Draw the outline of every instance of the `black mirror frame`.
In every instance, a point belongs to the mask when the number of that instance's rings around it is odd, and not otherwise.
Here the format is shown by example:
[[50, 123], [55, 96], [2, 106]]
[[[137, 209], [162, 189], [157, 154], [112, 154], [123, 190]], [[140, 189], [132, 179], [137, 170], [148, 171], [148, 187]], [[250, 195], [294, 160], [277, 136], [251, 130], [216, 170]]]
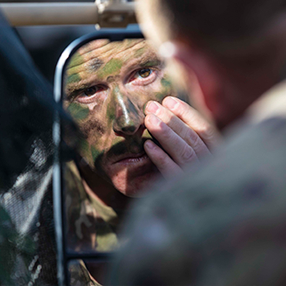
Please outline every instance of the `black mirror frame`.
[[[112, 258], [113, 253], [109, 252], [101, 253], [89, 253], [85, 254], [77, 253], [71, 253], [67, 252], [66, 243], [66, 230], [65, 207], [63, 198], [64, 191], [63, 186], [63, 164], [61, 154], [62, 138], [62, 126], [58, 113], [55, 113], [53, 128], [54, 157], [53, 168], [53, 200], [54, 220], [55, 234], [57, 250], [57, 272], [58, 286], [69, 285], [68, 275], [68, 262], [71, 260], [78, 259], [95, 260], [107, 262]], [[75, 40], [66, 47], [57, 63], [54, 80], [54, 97], [56, 102], [62, 107], [62, 102], [64, 94], [64, 90], [63, 85], [65, 69], [70, 59], [80, 47], [93, 40], [100, 39], [108, 39], [111, 41], [121, 41], [125, 39], [138, 39], [145, 38], [137, 25], [136, 29], [132, 29], [128, 28], [124, 29], [109, 29], [85, 35]]]

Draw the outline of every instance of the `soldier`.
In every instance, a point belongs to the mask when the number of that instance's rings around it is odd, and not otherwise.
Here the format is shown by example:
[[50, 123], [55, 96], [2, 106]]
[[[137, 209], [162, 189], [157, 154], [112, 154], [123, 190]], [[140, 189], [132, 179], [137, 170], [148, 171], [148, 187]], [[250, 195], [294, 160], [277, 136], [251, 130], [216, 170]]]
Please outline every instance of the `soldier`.
[[[110, 42], [106, 40], [95, 40], [80, 48], [70, 61], [66, 73], [64, 107], [76, 122], [82, 134], [78, 144], [78, 157], [68, 164], [66, 172], [66, 200], [68, 219], [68, 248], [78, 251], [107, 251], [116, 249], [119, 245], [117, 231], [129, 202], [129, 197], [139, 197], [162, 175], [166, 177], [179, 172], [174, 168], [165, 171], [159, 170], [150, 158], [148, 145], [157, 142], [157, 131], [153, 139], [147, 129], [156, 117], [153, 113], [155, 107], [164, 107], [177, 97], [177, 93], [171, 83], [163, 62], [150, 45], [144, 39], [127, 39], [122, 42]], [[166, 117], [175, 127], [175, 137], [170, 136], [170, 140], [161, 142], [163, 149], [170, 151], [170, 155], [180, 168], [194, 161], [198, 161], [198, 157], [210, 153], [204, 141], [204, 136], [209, 144], [214, 138], [209, 138], [209, 126], [198, 112], [183, 102], [184, 107], [190, 111], [185, 115], [176, 116], [172, 113]], [[74, 140], [65, 135], [65, 140], [69, 146]], [[194, 131], [202, 125], [208, 128], [202, 131]], [[188, 150], [180, 150], [186, 143]]]
[[[138, 18], [145, 33], [153, 42], [159, 52], [184, 69], [185, 75], [179, 81], [187, 83], [192, 102], [199, 108], [207, 107], [225, 138], [224, 144], [218, 150], [213, 160], [194, 165], [185, 175], [164, 185], [158, 185], [150, 195], [138, 202], [126, 225], [125, 236], [130, 240], [120, 252], [112, 276], [112, 284], [123, 285], [286, 285], [286, 113], [285, 102], [286, 22], [285, 1], [259, 0], [248, 1], [200, 0], [138, 0]], [[168, 156], [162, 154], [162, 162], [158, 162], [159, 157], [158, 148], [150, 149], [150, 159], [163, 171], [172, 163]], [[156, 114], [163, 122], [158, 139], [167, 138], [169, 124], [164, 120], [166, 108]], [[182, 102], [171, 103], [176, 112], [184, 110]], [[147, 127], [153, 136], [155, 129]]]

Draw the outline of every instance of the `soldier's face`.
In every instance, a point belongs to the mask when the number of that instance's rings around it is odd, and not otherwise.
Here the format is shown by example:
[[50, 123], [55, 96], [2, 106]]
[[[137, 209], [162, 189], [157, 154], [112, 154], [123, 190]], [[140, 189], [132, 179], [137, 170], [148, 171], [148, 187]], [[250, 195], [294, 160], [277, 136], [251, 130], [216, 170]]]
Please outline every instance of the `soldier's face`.
[[145, 189], [156, 178], [157, 170], [144, 152], [143, 143], [150, 136], [144, 125], [144, 108], [147, 102], [151, 100], [161, 102], [165, 96], [172, 95], [173, 91], [164, 71], [163, 64], [145, 40], [129, 39], [122, 42], [110, 42], [103, 40], [96, 40], [81, 48], [72, 58], [69, 64], [66, 75], [66, 99], [64, 103], [65, 108], [78, 124], [86, 139], [82, 141], [79, 153], [89, 164], [93, 169], [112, 183], [117, 190], [128, 196], [136, 196], [140, 190]]

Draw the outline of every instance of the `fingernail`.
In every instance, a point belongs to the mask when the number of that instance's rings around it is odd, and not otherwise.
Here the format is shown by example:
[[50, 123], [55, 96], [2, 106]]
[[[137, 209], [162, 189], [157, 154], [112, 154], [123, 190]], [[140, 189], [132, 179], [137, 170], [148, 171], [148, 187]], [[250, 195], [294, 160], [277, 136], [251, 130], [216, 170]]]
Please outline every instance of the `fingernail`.
[[151, 124], [156, 125], [156, 126], [160, 124], [161, 120], [156, 116], [152, 114], [151, 113], [148, 118]]
[[169, 107], [168, 108], [173, 110], [177, 107], [178, 103], [177, 101], [170, 97], [168, 98], [166, 98], [165, 102], [165, 106]]
[[155, 113], [156, 115], [157, 111], [158, 113], [159, 107], [158, 103], [153, 101], [154, 102], [149, 102], [149, 103], [146, 108], [146, 112], [147, 111], [151, 113]]
[[151, 140], [147, 140], [147, 142], [146, 140], [144, 144], [147, 148], [151, 149], [155, 146], [154, 145], [152, 141]]

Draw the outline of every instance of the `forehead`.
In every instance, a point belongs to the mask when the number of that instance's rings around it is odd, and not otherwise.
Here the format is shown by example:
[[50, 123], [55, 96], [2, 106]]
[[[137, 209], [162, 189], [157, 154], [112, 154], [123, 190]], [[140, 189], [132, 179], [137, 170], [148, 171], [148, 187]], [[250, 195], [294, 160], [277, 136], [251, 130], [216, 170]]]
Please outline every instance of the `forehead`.
[[108, 40], [103, 39], [99, 39], [91, 42], [87, 44], [82, 47], [74, 54], [69, 63], [67, 69], [71, 72], [77, 70], [78, 67], [84, 68], [90, 71], [93, 71], [98, 69], [108, 62], [116, 59], [118, 65], [122, 65], [124, 63], [133, 59], [134, 60], [143, 57], [155, 55], [155, 53], [151, 46], [143, 39], [126, 39], [123, 41], [111, 42]]

